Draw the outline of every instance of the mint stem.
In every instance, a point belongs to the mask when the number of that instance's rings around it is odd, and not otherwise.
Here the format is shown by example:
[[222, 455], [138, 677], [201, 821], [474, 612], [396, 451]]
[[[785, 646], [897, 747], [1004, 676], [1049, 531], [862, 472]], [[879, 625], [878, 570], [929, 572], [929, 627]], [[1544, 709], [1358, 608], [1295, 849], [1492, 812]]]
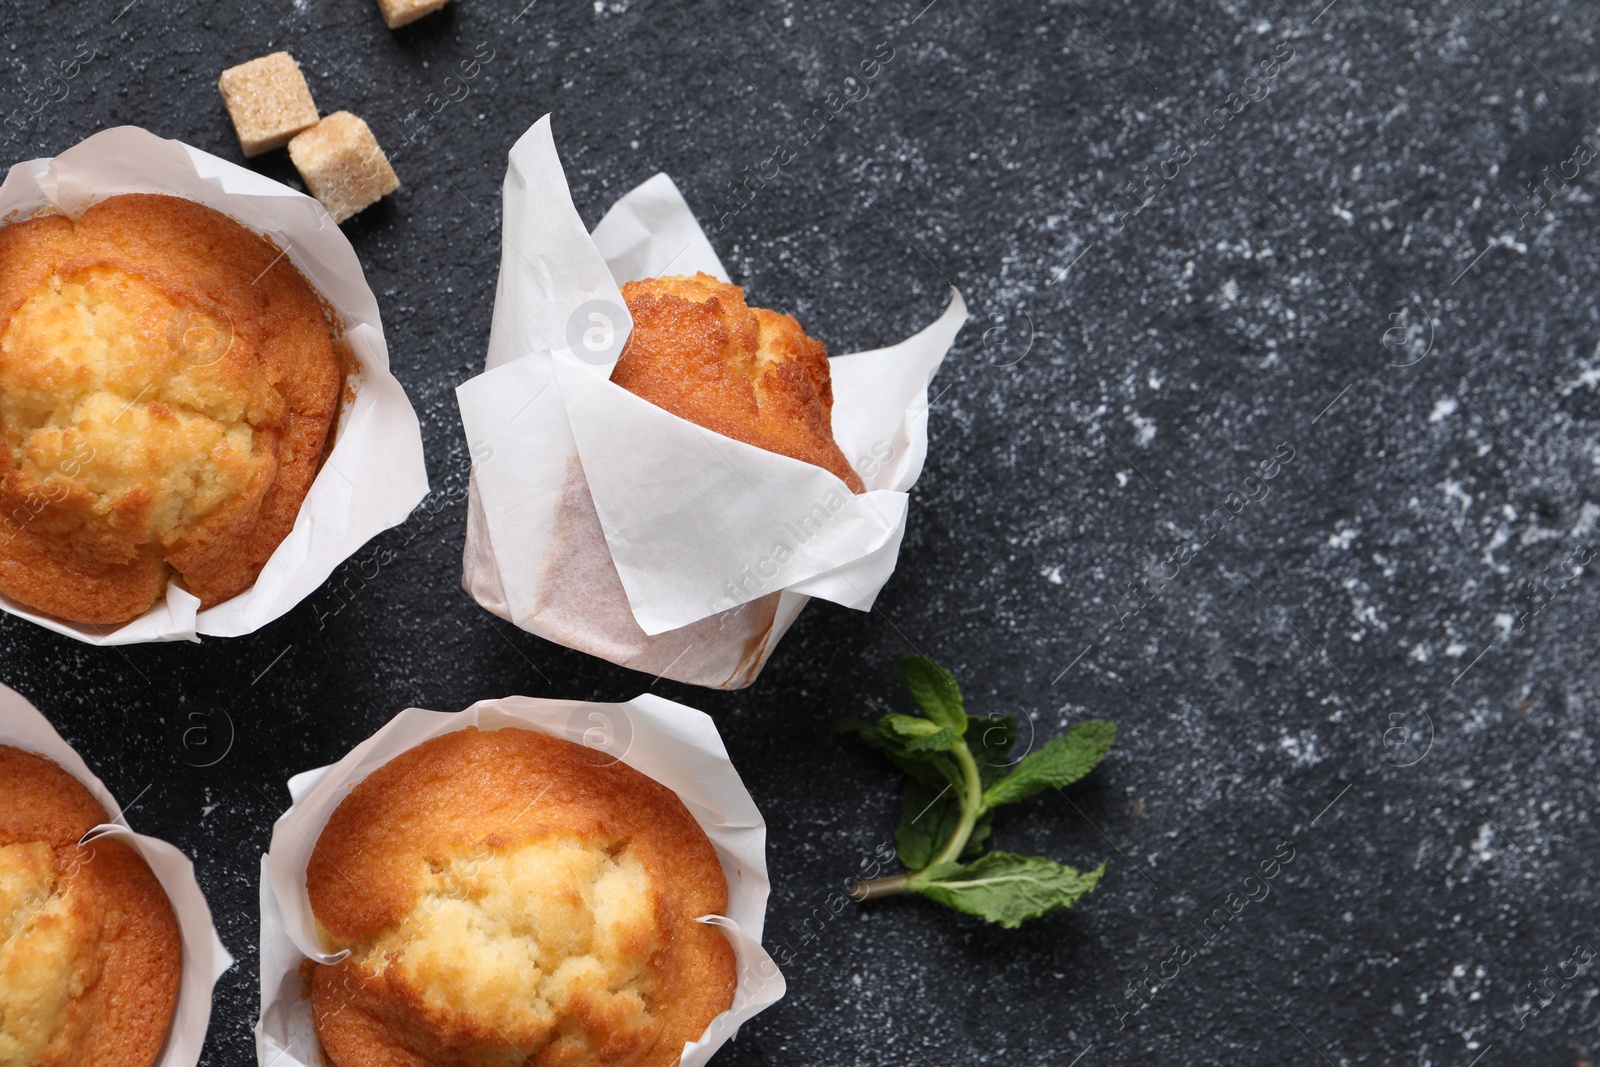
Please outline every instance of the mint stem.
[[939, 866], [957, 861], [967, 846], [983, 808], [983, 795], [980, 775], [975, 761], [965, 741], [961, 739], [951, 750], [963, 777], [960, 796], [961, 816], [955, 830], [940, 852], [927, 867], [915, 872], [855, 883], [850, 890], [852, 898], [862, 902], [920, 889], [925, 882], [924, 875]]
[[963, 776], [964, 788], [960, 799], [962, 814], [955, 831], [943, 849], [929, 865], [929, 869], [958, 860], [968, 843], [982, 809], [982, 788], [978, 767], [964, 739], [958, 741], [950, 751], [955, 758]]
[[851, 896], [858, 901], [864, 902], [882, 897], [895, 895], [905, 891], [909, 875], [901, 875], [854, 883], [850, 890]]

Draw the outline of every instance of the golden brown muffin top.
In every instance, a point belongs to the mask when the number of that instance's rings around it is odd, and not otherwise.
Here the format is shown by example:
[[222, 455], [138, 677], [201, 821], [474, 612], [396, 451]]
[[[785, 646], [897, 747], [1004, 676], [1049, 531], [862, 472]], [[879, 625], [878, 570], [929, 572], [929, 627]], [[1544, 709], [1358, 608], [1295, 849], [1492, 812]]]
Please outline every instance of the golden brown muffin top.
[[0, 745], [0, 1067], [65, 1067], [84, 1063], [96, 1067], [149, 1067], [160, 1054], [176, 1004], [181, 970], [181, 939], [171, 904], [144, 860], [123, 842], [104, 838], [79, 846], [82, 835], [108, 815], [81, 783], [48, 758]]
[[833, 438], [831, 423], [833, 396], [826, 347], [806, 334], [794, 317], [746, 305], [742, 288], [700, 272], [692, 277], [672, 276], [625, 283], [622, 289], [634, 326], [610, 380], [657, 406], [722, 435], [827, 469], [848, 484], [853, 493], [865, 492], [863, 483]]
[[402, 754], [369, 775], [338, 806], [318, 840], [306, 876], [312, 907], [329, 950], [350, 950], [346, 961], [313, 969], [312, 998], [319, 1039], [335, 1067], [521, 1064], [556, 1067], [598, 1064], [668, 1067], [733, 1000], [734, 955], [721, 930], [694, 920], [727, 909], [727, 882], [710, 841], [675, 794], [622, 763], [607, 763], [590, 749], [530, 729], [467, 730], [442, 735]]
[[339, 400], [341, 372], [329, 320], [316, 293], [276, 246], [213, 208], [174, 197], [130, 193], [89, 207], [77, 221], [55, 214], [0, 227], [0, 593], [73, 622], [119, 623], [139, 615], [161, 597], [174, 574], [207, 608], [247, 589], [291, 527], [314, 477]]

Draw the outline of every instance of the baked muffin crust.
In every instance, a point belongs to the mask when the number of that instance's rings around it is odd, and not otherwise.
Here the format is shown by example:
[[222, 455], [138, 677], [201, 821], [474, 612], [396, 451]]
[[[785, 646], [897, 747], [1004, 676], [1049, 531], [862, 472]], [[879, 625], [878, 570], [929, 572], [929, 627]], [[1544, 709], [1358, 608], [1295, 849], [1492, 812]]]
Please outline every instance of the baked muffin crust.
[[727, 883], [713, 847], [676, 795], [622, 763], [598, 764], [594, 751], [532, 730], [468, 730], [443, 735], [398, 756], [363, 780], [335, 810], [317, 843], [306, 875], [311, 904], [328, 948], [352, 953], [340, 964], [312, 968], [312, 1001], [318, 1037], [334, 1067], [519, 1064], [560, 1067], [596, 1064], [669, 1067], [733, 999], [734, 953], [719, 929], [694, 921], [727, 909]]
[[145, 861], [122, 841], [101, 838], [80, 847], [79, 838], [108, 817], [81, 782], [43, 756], [0, 745], [0, 1065], [7, 1067], [149, 1067], [160, 1054], [176, 1004], [181, 972], [181, 939], [171, 904]]
[[289, 531], [317, 470], [339, 400], [342, 375], [327, 314], [315, 292], [277, 247], [225, 215], [190, 200], [132, 193], [94, 204], [76, 221], [54, 214], [0, 227], [0, 591], [24, 604], [71, 621], [113, 625], [138, 616], [164, 595], [168, 579], [175, 576], [208, 608], [245, 590]]
[[633, 329], [610, 378], [614, 383], [670, 412], [720, 434], [827, 469], [847, 483], [853, 493], [865, 492], [863, 483], [833, 438], [831, 423], [833, 396], [826, 347], [808, 335], [794, 317], [746, 305], [742, 288], [700, 272], [692, 277], [672, 276], [625, 283], [621, 290], [633, 320]]

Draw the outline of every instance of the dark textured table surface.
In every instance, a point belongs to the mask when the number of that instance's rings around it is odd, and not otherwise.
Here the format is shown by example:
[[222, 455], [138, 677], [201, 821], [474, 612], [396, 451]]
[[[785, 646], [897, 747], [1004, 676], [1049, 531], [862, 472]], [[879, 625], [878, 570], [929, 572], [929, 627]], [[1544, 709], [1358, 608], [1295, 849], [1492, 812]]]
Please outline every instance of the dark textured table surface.
[[[257, 866], [292, 772], [332, 761], [406, 705], [449, 710], [505, 693], [611, 699], [651, 689], [711, 711], [770, 825], [769, 945], [787, 950], [790, 991], [718, 1057], [726, 1064], [1581, 1064], [1597, 1042], [1600, 944], [1594, 768], [1600, 728], [1594, 568], [1575, 574], [1600, 537], [1597, 8], [1554, 0], [1207, 2], [930, 3], [470, 0], [394, 33], [367, 0], [120, 0], [0, 6], [0, 142], [9, 161], [56, 153], [102, 127], [131, 122], [237, 161], [241, 157], [214, 85], [221, 68], [279, 48], [298, 56], [322, 110], [363, 114], [390, 151], [404, 188], [345, 227], [379, 296], [395, 368], [421, 416], [434, 492], [375, 578], [345, 567], [316, 598], [248, 639], [99, 651], [0, 617], [0, 679], [34, 700], [126, 804], [133, 824], [190, 852], [236, 966], [220, 983], [206, 1063], [250, 1063], [256, 1010]], [[452, 389], [481, 368], [496, 278], [500, 184], [509, 146], [548, 110], [585, 220], [659, 169], [674, 175], [729, 264], [759, 303], [792, 310], [837, 352], [897, 339], [933, 319], [956, 284], [976, 312], [936, 383], [931, 449], [898, 570], [870, 615], [814, 603], [751, 690], [718, 694], [657, 682], [540, 641], [484, 613], [459, 590], [467, 454]], [[914, 648], [953, 666], [974, 709], [1023, 714], [1040, 738], [1090, 714], [1120, 723], [1118, 746], [1090, 780], [1003, 816], [996, 842], [1086, 866], [1110, 858], [1104, 884], [1074, 909], [1009, 933], [912, 899], [834, 909], [844, 879], [893, 832], [899, 786], [882, 765], [829, 735], [835, 717], [900, 707], [894, 660]], [[1292, 847], [1294, 859], [1203, 948], [1195, 928], [1240, 889], [1248, 867]], [[787, 144], [793, 158], [736, 214], [727, 192]], [[846, 77], [881, 52], [892, 57], [845, 101]], [[473, 80], [445, 83], [462, 60], [487, 55]], [[292, 183], [281, 152], [251, 165]]]

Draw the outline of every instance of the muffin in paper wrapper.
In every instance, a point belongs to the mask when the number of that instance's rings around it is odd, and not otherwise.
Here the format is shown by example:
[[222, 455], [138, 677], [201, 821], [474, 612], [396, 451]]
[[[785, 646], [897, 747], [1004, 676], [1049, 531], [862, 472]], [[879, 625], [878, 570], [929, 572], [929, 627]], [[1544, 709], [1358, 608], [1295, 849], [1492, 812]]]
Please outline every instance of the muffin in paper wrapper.
[[101, 131], [57, 156], [14, 164], [0, 187], [0, 219], [7, 223], [51, 212], [74, 218], [98, 201], [126, 193], [161, 193], [203, 203], [273, 241], [333, 311], [335, 333], [355, 364], [345, 382], [346, 399], [337, 417], [332, 444], [288, 534], [269, 558], [251, 589], [208, 609], [174, 580], [165, 597], [136, 619], [115, 627], [68, 622], [0, 596], [0, 609], [92, 645], [121, 645], [249, 634], [282, 616], [319, 588], [335, 569], [375, 535], [404, 521], [428, 490], [419, 423], [402, 387], [391, 373], [375, 295], [367, 284], [352, 246], [327, 211], [315, 200], [277, 182], [182, 143], [126, 125]]
[[169, 843], [137, 833], [130, 828], [116, 800], [78, 754], [31, 703], [11, 689], [0, 684], [0, 744], [39, 754], [51, 759], [80, 782], [105, 809], [111, 820], [91, 829], [81, 841], [86, 844], [106, 837], [123, 841], [144, 859], [168, 896], [179, 925], [182, 953], [179, 993], [167, 1038], [153, 1067], [194, 1067], [199, 1061], [211, 1015], [213, 986], [234, 962], [216, 932], [207, 902], [196, 880], [191, 860]]
[[761, 945], [769, 884], [765, 853], [766, 824], [730, 761], [713, 721], [701, 711], [649, 694], [618, 704], [514, 697], [482, 701], [456, 714], [408, 708], [334, 765], [298, 774], [287, 784], [294, 804], [275, 822], [270, 848], [261, 865], [261, 1015], [255, 1030], [260, 1067], [319, 1067], [324, 1064], [300, 967], [304, 959], [330, 964], [344, 957], [323, 951], [306, 887], [306, 872], [315, 845], [334, 810], [367, 775], [396, 756], [440, 735], [469, 728], [534, 730], [592, 748], [602, 760], [619, 760], [676, 793], [713, 844], [728, 882], [728, 914], [699, 918], [722, 929], [736, 957], [737, 983], [732, 1008], [713, 1019], [701, 1039], [684, 1047], [680, 1067], [701, 1067], [747, 1020], [783, 997], [787, 986], [777, 964]]
[[[751, 683], [810, 596], [867, 611], [895, 566], [905, 527], [909, 490], [921, 472], [927, 448], [928, 386], [968, 314], [958, 291], [941, 318], [897, 346], [831, 358], [834, 436], [869, 490], [856, 496], [839, 477], [819, 467], [714, 433], [640, 399], [608, 380], [632, 325], [618, 286], [629, 280], [702, 271], [727, 282], [730, 278], [677, 188], [660, 173], [621, 198], [590, 235], [572, 203], [546, 115], [514, 145], [505, 179], [501, 266], [485, 372], [456, 391], [473, 459], [463, 585], [483, 607], [534, 634], [643, 672], [708, 687], [737, 688]], [[769, 306], [758, 293], [748, 293], [752, 306]]]

